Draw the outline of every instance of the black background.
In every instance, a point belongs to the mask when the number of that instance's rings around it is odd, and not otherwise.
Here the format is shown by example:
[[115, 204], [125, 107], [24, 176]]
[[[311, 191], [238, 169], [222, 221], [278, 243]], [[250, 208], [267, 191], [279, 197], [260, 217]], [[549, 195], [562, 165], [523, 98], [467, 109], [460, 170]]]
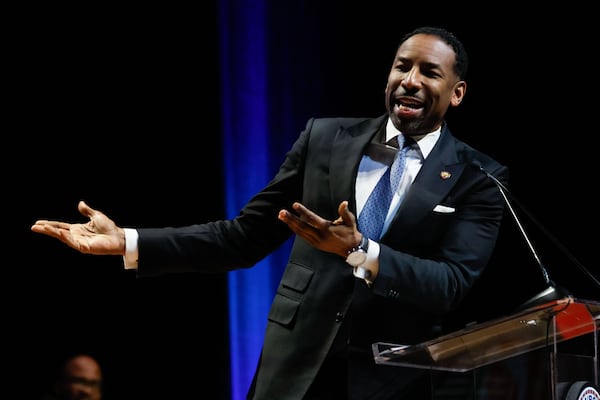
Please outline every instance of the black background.
[[[141, 281], [123, 268], [120, 258], [82, 255], [28, 229], [36, 219], [83, 220], [75, 208], [80, 198], [108, 214], [122, 226], [178, 226], [224, 217], [219, 79], [217, 3], [203, 2], [200, 8], [38, 8], [14, 10], [8, 32], [4, 147], [4, 210], [9, 223], [5, 236], [4, 291], [6, 350], [14, 356], [15, 390], [24, 391], [22, 398], [35, 398], [49, 385], [52, 370], [65, 354], [82, 349], [96, 355], [105, 366], [107, 399], [134, 398], [229, 398], [227, 295], [226, 276], [168, 276]], [[400, 34], [421, 24], [440, 24], [451, 29], [463, 40], [472, 58], [466, 101], [447, 117], [454, 134], [511, 167], [511, 191], [522, 206], [517, 209], [552, 278], [577, 296], [598, 300], [600, 290], [578, 266], [582, 265], [599, 277], [595, 247], [598, 240], [596, 186], [598, 156], [594, 145], [597, 127], [596, 32], [585, 20], [585, 9], [546, 9], [543, 18], [506, 3], [466, 10], [457, 5], [447, 10], [427, 6], [351, 5], [340, 3], [294, 2], [287, 5], [269, 5], [270, 44], [291, 57], [283, 61], [275, 51], [270, 57], [270, 70], [293, 90], [297, 104], [294, 129], [299, 133], [306, 119], [315, 115], [376, 116], [383, 112], [383, 91], [390, 63]], [[540, 271], [514, 224], [506, 220], [494, 262], [467, 306], [459, 312], [457, 324], [502, 314], [543, 288]], [[288, 74], [291, 64], [308, 75]], [[538, 222], [525, 217], [523, 206]]]

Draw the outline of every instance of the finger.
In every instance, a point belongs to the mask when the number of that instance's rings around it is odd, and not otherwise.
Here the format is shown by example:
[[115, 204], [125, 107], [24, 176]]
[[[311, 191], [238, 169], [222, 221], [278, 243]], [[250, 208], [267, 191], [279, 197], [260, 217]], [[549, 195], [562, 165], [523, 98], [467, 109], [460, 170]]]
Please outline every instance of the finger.
[[293, 214], [286, 210], [280, 210], [278, 217], [282, 222], [286, 223], [291, 230], [297, 233], [303, 229], [312, 228], [297, 216]]
[[323, 218], [318, 215], [301, 204], [299, 203], [294, 203], [293, 208], [298, 212], [300, 219], [309, 225], [317, 229], [324, 229], [328, 227], [331, 223], [330, 221]]
[[278, 215], [278, 219], [283, 222], [287, 224], [289, 223], [289, 221], [292, 217], [291, 213], [284, 209], [283, 209], [279, 211]]
[[33, 226], [38, 226], [50, 224], [55, 222], [54, 221], [46, 220], [36, 220]]
[[46, 221], [45, 221], [39, 220], [41, 221], [36, 221], [31, 227], [30, 229], [34, 232], [37, 233], [45, 233], [46, 229]]
[[52, 237], [61, 238], [61, 232], [66, 229], [60, 225], [62, 224], [56, 221], [50, 221], [42, 220], [37, 222], [30, 228], [33, 232], [45, 234]]
[[306, 240], [310, 243], [314, 244], [320, 237], [320, 230], [314, 227], [302, 219], [286, 210], [281, 210], [278, 215], [278, 218], [283, 222], [287, 224], [288, 228], [301, 237]]
[[341, 216], [331, 222], [331, 225], [337, 226], [338, 225], [344, 225], [344, 221], [342, 217]]
[[279, 211], [278, 215], [278, 219], [286, 224], [292, 231], [296, 232], [298, 228], [297, 229], [298, 226], [297, 217], [288, 211], [284, 209]]
[[32, 227], [32, 229], [42, 229], [56, 227], [60, 226], [58, 221], [43, 220], [37, 220]]
[[348, 206], [348, 202], [346, 201], [342, 201], [338, 207], [338, 212], [339, 216], [336, 220], [332, 221], [332, 225], [344, 225], [344, 211]]

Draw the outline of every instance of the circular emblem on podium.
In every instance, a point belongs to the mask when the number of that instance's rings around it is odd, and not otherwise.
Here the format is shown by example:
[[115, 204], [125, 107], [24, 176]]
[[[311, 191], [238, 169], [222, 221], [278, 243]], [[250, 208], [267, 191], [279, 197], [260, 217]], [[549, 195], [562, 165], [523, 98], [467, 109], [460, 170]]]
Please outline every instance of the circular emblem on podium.
[[577, 381], [572, 384], [569, 388], [564, 399], [567, 400], [600, 400], [600, 389], [595, 385], [589, 382], [583, 381]]

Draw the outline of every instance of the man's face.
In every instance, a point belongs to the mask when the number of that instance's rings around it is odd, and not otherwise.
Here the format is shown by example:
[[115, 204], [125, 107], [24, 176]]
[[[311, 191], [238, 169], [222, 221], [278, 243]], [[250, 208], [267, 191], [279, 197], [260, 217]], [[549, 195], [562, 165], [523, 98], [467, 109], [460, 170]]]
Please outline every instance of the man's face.
[[100, 367], [94, 359], [84, 356], [78, 356], [69, 361], [65, 366], [62, 378], [58, 385], [57, 390], [61, 399], [70, 400], [100, 400], [102, 397], [101, 387], [102, 383], [102, 377]]
[[453, 68], [456, 58], [453, 48], [436, 36], [427, 34], [418, 34], [411, 37], [400, 45], [396, 53], [388, 78], [386, 89], [386, 106], [389, 116], [396, 128], [410, 136], [426, 134], [438, 128], [441, 124], [449, 106], [457, 106], [461, 101], [466, 90], [466, 83], [458, 78]]

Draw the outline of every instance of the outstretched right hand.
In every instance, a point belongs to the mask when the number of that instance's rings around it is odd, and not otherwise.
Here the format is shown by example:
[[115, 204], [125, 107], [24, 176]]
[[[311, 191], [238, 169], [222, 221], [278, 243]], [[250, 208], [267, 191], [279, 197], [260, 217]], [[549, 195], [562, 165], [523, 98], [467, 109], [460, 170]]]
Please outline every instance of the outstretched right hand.
[[84, 201], [80, 201], [78, 205], [78, 209], [81, 214], [89, 218], [88, 223], [74, 224], [63, 222], [47, 220], [39, 220], [30, 228], [34, 232], [44, 234], [58, 239], [72, 248], [82, 253], [100, 255], [125, 255], [125, 234], [123, 229], [119, 227], [109, 218], [103, 213], [88, 206]]

